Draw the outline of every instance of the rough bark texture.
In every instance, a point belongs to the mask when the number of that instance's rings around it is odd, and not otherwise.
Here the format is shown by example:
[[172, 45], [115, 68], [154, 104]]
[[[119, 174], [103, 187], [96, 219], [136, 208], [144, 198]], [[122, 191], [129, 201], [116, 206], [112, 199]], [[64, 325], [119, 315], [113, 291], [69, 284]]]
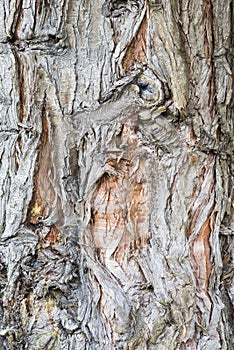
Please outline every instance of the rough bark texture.
[[234, 302], [233, 261], [234, 257], [233, 216], [233, 80], [233, 2], [229, 0], [180, 0], [176, 1], [110, 0], [1, 0], [0, 5], [0, 156], [1, 264], [0, 349], [59, 350], [97, 349], [198, 350], [233, 349], [233, 310]]

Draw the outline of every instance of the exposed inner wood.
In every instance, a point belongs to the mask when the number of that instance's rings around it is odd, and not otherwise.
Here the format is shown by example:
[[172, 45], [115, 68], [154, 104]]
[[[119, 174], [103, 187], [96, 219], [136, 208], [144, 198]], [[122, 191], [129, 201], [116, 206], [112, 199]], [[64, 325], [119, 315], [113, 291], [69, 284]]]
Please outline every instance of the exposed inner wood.
[[133, 120], [129, 120], [122, 126], [121, 133], [113, 143], [117, 143], [123, 150], [119, 159], [110, 155], [111, 159], [107, 163], [110, 168], [113, 175], [107, 173], [99, 180], [97, 188], [92, 199], [92, 215], [91, 219], [92, 235], [92, 240], [102, 255], [107, 257], [114, 256], [115, 260], [121, 264], [133, 251], [137, 252], [141, 248], [146, 246], [149, 238], [149, 212], [150, 200], [149, 177], [150, 169], [146, 168], [144, 157], [139, 156], [139, 143], [134, 124], [134, 115]]
[[192, 256], [194, 260], [194, 265], [197, 279], [199, 287], [207, 293], [208, 293], [209, 282], [209, 278], [212, 270], [211, 258], [210, 254], [211, 252], [209, 240], [210, 238], [211, 229], [210, 225], [211, 219], [209, 218], [203, 225], [198, 235], [195, 239], [193, 243], [192, 250]]
[[28, 222], [34, 224], [38, 224], [41, 220], [47, 216], [53, 205], [55, 200], [55, 194], [52, 183], [53, 173], [54, 169], [53, 168], [51, 153], [50, 133], [50, 129], [46, 109], [45, 103], [42, 112], [42, 129], [43, 131], [41, 135], [40, 144], [38, 151], [37, 164], [37, 170], [34, 177], [34, 183], [33, 196], [29, 208], [28, 218]]
[[147, 64], [146, 45], [146, 37], [147, 33], [148, 23], [146, 16], [145, 16], [140, 27], [138, 32], [136, 36], [131, 43], [127, 51], [123, 61], [123, 66], [126, 71], [133, 69], [135, 67], [136, 63]]

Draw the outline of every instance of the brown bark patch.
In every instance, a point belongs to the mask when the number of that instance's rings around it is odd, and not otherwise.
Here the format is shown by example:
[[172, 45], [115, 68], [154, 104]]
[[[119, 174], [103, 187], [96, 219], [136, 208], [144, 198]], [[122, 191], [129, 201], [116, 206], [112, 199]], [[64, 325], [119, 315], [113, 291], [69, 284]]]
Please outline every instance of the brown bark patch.
[[[194, 211], [191, 216], [191, 212], [190, 215], [191, 217], [189, 227], [186, 234], [187, 238], [189, 238], [192, 234], [197, 221], [201, 212], [206, 201], [206, 198], [205, 198], [195, 212]], [[205, 172], [205, 168], [203, 168], [199, 177], [199, 181], [194, 190], [191, 200], [191, 204], [190, 205], [192, 209], [193, 207], [195, 202], [199, 196], [201, 191], [203, 180], [204, 182]], [[197, 165], [198, 160], [196, 156], [195, 154], [191, 155], [190, 161], [191, 165]]]
[[210, 260], [210, 253], [211, 251], [209, 239], [212, 229], [213, 217], [209, 217], [204, 223], [199, 233], [194, 240], [191, 251], [192, 258], [194, 262], [195, 271], [198, 283], [202, 290], [204, 290], [207, 294], [208, 290], [209, 278], [211, 273], [212, 267]]
[[19, 7], [16, 13], [18, 14], [15, 25], [14, 32], [14, 39], [19, 39], [19, 30], [21, 26], [24, 14], [23, 3], [21, 0], [19, 3]]
[[51, 183], [50, 178], [53, 173], [52, 161], [51, 156], [51, 147], [49, 137], [49, 124], [47, 119], [46, 110], [44, 104], [42, 115], [42, 128], [41, 141], [38, 153], [37, 164], [37, 171], [34, 178], [34, 185], [33, 196], [29, 207], [28, 222], [33, 224], [37, 224], [40, 220], [46, 216], [54, 201], [55, 197], [54, 190]]
[[[194, 189], [190, 199], [190, 204], [188, 209], [189, 215], [189, 224], [187, 232], [187, 239], [193, 234], [198, 221], [201, 220], [201, 215], [205, 207], [210, 200], [210, 198], [214, 196], [215, 183], [214, 164], [215, 158], [210, 154], [206, 159], [206, 161], [202, 163], [202, 168], [201, 163], [199, 155], [195, 152], [189, 154], [189, 161], [191, 166], [195, 167], [197, 173], [197, 177], [195, 178], [194, 185]], [[214, 207], [214, 202], [210, 202], [210, 209], [206, 217], [210, 217], [210, 216]]]
[[55, 225], [52, 225], [49, 232], [46, 236], [45, 239], [50, 242], [51, 246], [52, 245], [59, 243], [61, 238], [61, 233]]
[[134, 127], [131, 122], [125, 124], [120, 135], [118, 135], [119, 142], [125, 145], [125, 151], [122, 156], [122, 159], [112, 159], [107, 163], [113, 171], [105, 174], [100, 180], [92, 200], [92, 215], [91, 224], [92, 240], [100, 253], [105, 256], [109, 256], [113, 255], [117, 262], [121, 262], [132, 250], [137, 251], [146, 246], [148, 241], [149, 227], [149, 212], [150, 208], [149, 181], [146, 160], [144, 157], [138, 156], [137, 139]]
[[95, 195], [93, 206], [96, 210], [93, 214], [93, 224], [92, 228], [93, 238], [96, 247], [103, 251], [104, 255], [107, 249], [111, 250], [115, 255], [116, 260], [121, 260], [120, 256], [132, 248], [136, 251], [147, 244], [147, 239], [148, 215], [149, 209], [147, 201], [148, 191], [146, 183], [140, 182], [136, 178], [129, 180], [131, 168], [124, 161], [121, 165], [122, 174], [118, 176], [105, 176], [102, 181]]
[[146, 49], [146, 33], [148, 25], [148, 20], [147, 22], [146, 16], [143, 20], [141, 25], [136, 36], [131, 43], [127, 51], [123, 61], [123, 67], [126, 71], [131, 70], [136, 62], [143, 64], [147, 64]]
[[197, 137], [193, 128], [193, 126], [190, 131], [190, 141], [194, 143], [197, 141]]

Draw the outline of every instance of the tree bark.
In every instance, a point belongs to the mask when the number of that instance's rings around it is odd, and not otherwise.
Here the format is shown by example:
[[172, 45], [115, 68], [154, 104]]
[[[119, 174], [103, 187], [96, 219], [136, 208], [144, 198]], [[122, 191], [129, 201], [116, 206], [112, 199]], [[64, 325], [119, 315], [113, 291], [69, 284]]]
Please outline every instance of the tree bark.
[[1, 109], [0, 150], [0, 223], [1, 241], [0, 260], [1, 276], [0, 341], [1, 349], [58, 350], [98, 349], [103, 350], [119, 349], [196, 350], [233, 349], [233, 309], [234, 301], [233, 262], [234, 255], [233, 218], [233, 2], [229, 0], [182, 0], [178, 1], [154, 0], [50, 0], [2, 0], [0, 4], [0, 102]]

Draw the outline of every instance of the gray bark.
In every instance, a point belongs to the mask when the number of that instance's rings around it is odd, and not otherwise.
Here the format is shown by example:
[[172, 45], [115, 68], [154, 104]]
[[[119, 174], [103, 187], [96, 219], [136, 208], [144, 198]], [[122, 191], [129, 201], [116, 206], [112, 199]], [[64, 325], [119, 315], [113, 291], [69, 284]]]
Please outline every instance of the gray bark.
[[196, 350], [233, 349], [233, 316], [234, 294], [233, 270], [234, 249], [233, 226], [233, 29], [233, 2], [225, 0], [136, 1], [132, 0], [35, 0], [2, 0], [0, 5], [0, 212], [1, 249], [0, 254], [1, 283], [0, 296], [0, 349], [58, 350], [99, 349]]

